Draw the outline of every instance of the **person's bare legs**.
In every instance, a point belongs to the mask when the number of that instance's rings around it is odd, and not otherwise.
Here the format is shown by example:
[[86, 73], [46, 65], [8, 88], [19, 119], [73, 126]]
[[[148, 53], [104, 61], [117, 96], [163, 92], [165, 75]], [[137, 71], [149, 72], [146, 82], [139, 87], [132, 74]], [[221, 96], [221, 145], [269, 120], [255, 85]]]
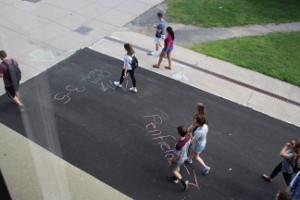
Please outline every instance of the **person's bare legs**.
[[20, 100], [19, 93], [19, 92], [16, 91], [15, 94], [14, 98], [8, 91], [7, 94], [9, 98], [12, 102], [13, 103], [20, 107], [20, 106], [24, 106], [23, 105]]
[[20, 98], [20, 94], [19, 91], [16, 91], [16, 94], [15, 94], [17, 98]]
[[14, 102], [16, 104], [20, 107], [24, 106], [23, 105], [20, 100], [19, 97], [16, 96], [13, 98], [12, 99]]
[[172, 52], [168, 53], [167, 52], [168, 66], [165, 66], [166, 69], [171, 69], [172, 62], [171, 53]]
[[200, 165], [204, 168], [207, 168], [208, 167], [203, 160], [199, 155], [198, 153], [196, 156], [196, 159]]
[[19, 91], [16, 91], [15, 97], [13, 99], [18, 106], [21, 107], [23, 106], [22, 102], [20, 100], [20, 95]]
[[189, 162], [190, 162], [195, 158], [196, 154], [194, 151], [191, 151], [189, 157]]
[[182, 175], [180, 173], [180, 168], [178, 168], [174, 170], [173, 173], [177, 179], [180, 179], [178, 180], [182, 179]]
[[184, 190], [187, 190], [188, 186], [188, 181], [183, 180], [183, 178], [181, 174], [180, 173], [180, 167], [177, 167], [173, 172], [173, 173], [177, 179], [179, 181], [180, 181], [183, 186]]
[[161, 44], [160, 43], [156, 43], [155, 48], [156, 52], [158, 52], [161, 47]]
[[155, 68], [159, 68], [163, 58], [163, 56], [164, 58], [166, 53], [163, 51], [160, 55], [159, 59], [158, 64], [154, 64], [153, 67]]

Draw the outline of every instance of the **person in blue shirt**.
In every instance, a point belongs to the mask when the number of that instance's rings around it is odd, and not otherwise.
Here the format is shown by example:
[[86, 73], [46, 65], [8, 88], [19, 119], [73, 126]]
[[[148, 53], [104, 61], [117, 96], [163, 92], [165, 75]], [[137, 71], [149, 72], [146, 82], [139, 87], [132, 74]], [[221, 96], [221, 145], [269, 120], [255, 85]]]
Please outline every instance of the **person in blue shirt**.
[[294, 177], [291, 182], [289, 187], [291, 198], [291, 200], [300, 200], [300, 172], [298, 172]]
[[161, 47], [162, 47], [161, 42], [164, 38], [165, 36], [166, 26], [167, 24], [163, 16], [163, 13], [159, 12], [157, 15], [159, 21], [158, 23], [153, 25], [153, 26], [155, 29], [155, 35], [154, 39], [155, 45], [155, 51], [149, 52], [149, 55], [153, 55], [156, 56], [160, 55], [160, 51], [159, 51]]

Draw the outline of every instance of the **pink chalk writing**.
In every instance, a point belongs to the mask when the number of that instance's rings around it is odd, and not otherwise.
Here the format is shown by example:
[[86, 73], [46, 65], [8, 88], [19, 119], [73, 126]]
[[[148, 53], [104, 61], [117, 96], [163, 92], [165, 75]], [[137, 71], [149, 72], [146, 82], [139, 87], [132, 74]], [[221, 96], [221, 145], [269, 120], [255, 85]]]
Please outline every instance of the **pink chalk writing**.
[[[175, 137], [171, 135], [163, 133], [162, 129], [161, 131], [161, 126], [163, 125], [165, 120], [168, 120], [168, 116], [165, 112], [161, 111], [157, 114], [145, 115], [144, 117], [147, 121], [146, 125], [145, 123], [145, 128], [147, 132], [151, 137], [151, 139], [154, 143], [158, 145], [161, 150], [164, 154], [164, 156], [166, 159], [170, 157], [174, 154], [174, 147], [177, 141]], [[188, 184], [198, 189], [200, 188], [199, 185], [195, 171], [193, 169], [192, 174], [184, 164], [183, 166], [190, 179]]]

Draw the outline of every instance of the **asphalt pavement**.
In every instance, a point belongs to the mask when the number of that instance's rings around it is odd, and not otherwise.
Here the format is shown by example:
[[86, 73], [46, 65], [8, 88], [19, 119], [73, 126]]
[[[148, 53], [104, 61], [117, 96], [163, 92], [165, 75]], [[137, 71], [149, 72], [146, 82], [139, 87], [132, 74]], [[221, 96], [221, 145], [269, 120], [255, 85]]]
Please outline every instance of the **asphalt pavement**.
[[[22, 113], [13, 105], [5, 95], [0, 98], [0, 122], [6, 125], [74, 165], [132, 198], [137, 199], [194, 199], [198, 198], [211, 200], [234, 199], [256, 200], [263, 199], [274, 199], [274, 195], [278, 189], [285, 185], [281, 176], [271, 184], [263, 182], [260, 177], [261, 173], [268, 172], [280, 161], [278, 154], [283, 144], [290, 139], [298, 137], [300, 128], [269, 117], [263, 114], [171, 79], [140, 68], [136, 70], [137, 85], [139, 92], [135, 94], [128, 91], [132, 81], [125, 80], [123, 89], [112, 86], [112, 81], [119, 79], [122, 64], [120, 60], [95, 52], [89, 49], [84, 49], [78, 51], [70, 57], [22, 84], [20, 92], [26, 108]], [[176, 126], [181, 125], [188, 126], [191, 122], [195, 106], [199, 100], [206, 105], [209, 124], [208, 143], [207, 148], [203, 155], [204, 160], [212, 167], [211, 175], [205, 176], [200, 175], [200, 168], [195, 164], [185, 166], [182, 170], [183, 174], [191, 183], [188, 192], [182, 192], [180, 186], [172, 184], [166, 181], [169, 170], [165, 159], [176, 142]]]

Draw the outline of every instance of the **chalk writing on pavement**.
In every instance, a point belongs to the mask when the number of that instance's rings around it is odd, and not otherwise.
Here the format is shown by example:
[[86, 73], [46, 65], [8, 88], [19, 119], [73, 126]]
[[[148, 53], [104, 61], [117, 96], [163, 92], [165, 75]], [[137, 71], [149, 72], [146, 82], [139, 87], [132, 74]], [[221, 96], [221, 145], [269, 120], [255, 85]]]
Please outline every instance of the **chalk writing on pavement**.
[[[161, 111], [159, 112], [153, 113], [148, 115], [144, 115], [144, 120], [145, 118], [147, 122], [145, 125], [145, 129], [150, 136], [151, 136], [151, 140], [156, 144], [157, 144], [163, 153], [166, 159], [172, 156], [174, 152], [174, 148], [177, 140], [173, 135], [163, 133], [162, 129], [161, 128], [165, 121], [169, 118], [167, 114], [165, 112]], [[189, 177], [189, 185], [190, 185], [198, 189], [199, 189], [199, 185], [196, 174], [195, 170], [193, 168], [192, 172], [187, 168], [185, 164], [184, 163], [183, 168], [185, 170]]]
[[69, 85], [66, 85], [64, 89], [65, 91], [61, 93], [57, 93], [54, 95], [54, 99], [57, 101], [59, 101], [63, 103], [63, 104], [67, 104], [68, 103], [72, 100], [72, 96], [76, 94], [85, 92], [86, 90], [86, 88], [84, 86], [80, 87], [74, 87], [70, 85], [72, 84], [67, 84]]
[[[115, 90], [116, 88], [117, 87], [113, 84], [113, 80], [111, 80], [112, 76], [112, 75], [109, 71], [98, 69], [94, 69], [90, 71], [85, 75], [81, 75], [81, 81], [83, 81], [92, 84], [98, 88], [100, 90], [104, 92], [111, 90]], [[126, 79], [123, 84], [123, 89], [127, 89], [128, 87], [128, 79]]]

